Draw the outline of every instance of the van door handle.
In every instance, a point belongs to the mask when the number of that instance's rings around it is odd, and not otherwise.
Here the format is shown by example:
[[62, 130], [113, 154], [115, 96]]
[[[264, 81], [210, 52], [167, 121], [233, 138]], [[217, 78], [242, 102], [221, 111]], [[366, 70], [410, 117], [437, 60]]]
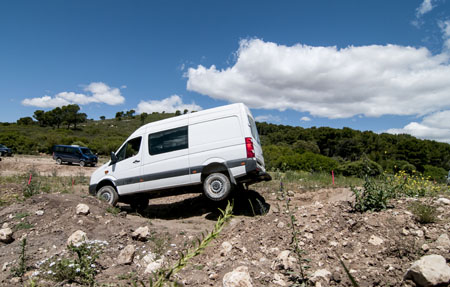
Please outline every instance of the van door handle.
[[140, 161], [141, 160], [137, 160], [133, 161], [133, 163], [139, 163]]

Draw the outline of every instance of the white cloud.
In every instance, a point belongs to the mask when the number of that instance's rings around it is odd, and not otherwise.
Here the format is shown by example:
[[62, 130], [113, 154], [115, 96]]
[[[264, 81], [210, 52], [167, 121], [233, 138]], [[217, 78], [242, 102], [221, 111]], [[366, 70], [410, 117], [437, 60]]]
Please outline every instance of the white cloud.
[[203, 109], [193, 102], [190, 104], [183, 104], [181, 97], [177, 95], [173, 95], [160, 101], [155, 100], [145, 101], [141, 101], [137, 106], [136, 110], [138, 114], [146, 112], [146, 113], [159, 112], [164, 111], [168, 113], [173, 113], [177, 110], [182, 112], [186, 109], [191, 112], [192, 111], [198, 111]]
[[419, 17], [420, 17], [429, 12], [434, 8], [432, 2], [432, 0], [424, 0], [421, 4], [417, 9], [416, 12], [416, 16]]
[[311, 121], [311, 118], [305, 116], [303, 117], [299, 120], [307, 122]]
[[276, 116], [269, 114], [265, 115], [256, 116], [255, 119], [256, 121], [261, 122], [281, 122], [281, 118], [278, 116]]
[[442, 33], [442, 37], [444, 42], [443, 47], [444, 51], [448, 51], [446, 52], [450, 53], [450, 20], [446, 20], [448, 21], [439, 21], [438, 24], [441, 29]]
[[432, 112], [450, 107], [450, 68], [448, 54], [432, 55], [428, 49], [390, 45], [352, 46], [342, 49], [334, 47], [316, 47], [298, 44], [293, 46], [286, 46], [257, 39], [240, 41], [236, 64], [221, 71], [214, 66], [207, 68], [201, 65], [196, 68], [190, 68], [187, 73], [187, 89], [218, 99], [230, 102], [243, 102], [252, 108], [285, 110], [290, 109], [309, 113], [314, 116], [333, 118], [346, 118], [361, 114], [370, 117], [378, 117], [384, 115], [425, 115]]
[[90, 93], [90, 95], [83, 94], [71, 92], [63, 92], [56, 94], [53, 98], [47, 95], [42, 97], [34, 98], [29, 99], [27, 98], [22, 101], [22, 104], [26, 106], [33, 106], [43, 108], [51, 108], [60, 107], [65, 105], [72, 104], [86, 105], [92, 103], [104, 103], [110, 105], [116, 105], [124, 103], [125, 99], [121, 94], [120, 89], [116, 88], [112, 88], [105, 84], [101, 82], [93, 82], [84, 88], [84, 91]]
[[437, 141], [450, 143], [450, 110], [443, 111], [437, 112], [423, 118], [423, 119], [420, 123], [416, 122], [412, 122], [400, 129], [390, 129], [386, 132], [394, 134], [409, 134], [419, 138], [426, 139], [436, 140]]

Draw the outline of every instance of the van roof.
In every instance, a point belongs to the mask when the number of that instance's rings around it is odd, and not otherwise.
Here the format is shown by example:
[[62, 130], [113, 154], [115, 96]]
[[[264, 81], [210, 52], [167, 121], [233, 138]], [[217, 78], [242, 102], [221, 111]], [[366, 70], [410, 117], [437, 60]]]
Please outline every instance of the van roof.
[[239, 110], [243, 108], [245, 109], [248, 114], [249, 109], [242, 103], [234, 103], [236, 104], [231, 104], [223, 106], [208, 109], [199, 111], [194, 113], [190, 113], [174, 117], [153, 122], [147, 124], [142, 126], [130, 135], [131, 136], [135, 134], [139, 134], [144, 132], [147, 128], [154, 126], [156, 126], [178, 121], [192, 117], [200, 116], [212, 113], [215, 113], [227, 110]]

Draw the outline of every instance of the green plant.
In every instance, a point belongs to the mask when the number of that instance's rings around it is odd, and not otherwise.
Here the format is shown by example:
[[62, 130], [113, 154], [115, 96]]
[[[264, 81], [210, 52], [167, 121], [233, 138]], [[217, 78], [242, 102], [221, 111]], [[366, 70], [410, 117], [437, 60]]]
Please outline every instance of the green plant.
[[25, 186], [23, 189], [22, 193], [25, 198], [28, 198], [36, 194], [39, 194], [40, 186], [40, 181], [31, 181], [30, 184], [25, 185]]
[[21, 219], [29, 216], [29, 213], [25, 212], [21, 212], [23, 213], [18, 213], [13, 217], [16, 219]]
[[433, 223], [437, 221], [437, 212], [436, 207], [432, 205], [427, 203], [423, 203], [419, 201], [414, 201], [416, 202], [412, 202], [409, 206], [410, 211], [412, 212], [415, 217], [415, 220], [420, 223], [423, 224]]
[[121, 211], [121, 209], [116, 207], [110, 206], [109, 205], [106, 209], [107, 212], [112, 214], [115, 215], [119, 214]]
[[290, 217], [291, 237], [291, 241], [290, 245], [294, 252], [297, 257], [299, 269], [300, 269], [300, 276], [295, 276], [295, 274], [291, 274], [295, 282], [293, 286], [308, 286], [309, 283], [306, 272], [310, 267], [307, 263], [311, 260], [303, 256], [307, 253], [300, 248], [299, 240], [298, 238], [299, 232], [296, 227], [297, 220], [295, 216], [290, 209], [290, 199], [287, 199], [286, 204], [286, 209]]
[[365, 181], [362, 189], [355, 187], [351, 187], [351, 191], [352, 191], [355, 197], [355, 201], [352, 207], [356, 211], [360, 212], [373, 211], [379, 211], [387, 208], [389, 200], [395, 193], [396, 186], [390, 186], [387, 184], [383, 184], [377, 183], [377, 181], [366, 176]]
[[33, 227], [33, 225], [26, 221], [22, 221], [24, 222], [21, 222], [15, 225], [14, 229], [16, 230], [16, 231], [25, 229], [29, 229]]
[[26, 264], [27, 257], [26, 256], [26, 248], [27, 242], [26, 238], [23, 238], [20, 245], [21, 251], [20, 250], [19, 261], [18, 266], [12, 268], [11, 270], [11, 274], [15, 277], [21, 277], [24, 275], [28, 268]]
[[[228, 220], [232, 217], [233, 205], [232, 203], [228, 203], [228, 204], [224, 211], [220, 209], [219, 210], [221, 213], [212, 231], [206, 235], [202, 234], [202, 239], [197, 239], [197, 245], [191, 249], [185, 250], [185, 252], [181, 252], [180, 258], [178, 260], [172, 267], [168, 268], [162, 268], [154, 274], [153, 278], [149, 278], [149, 287], [161, 287], [165, 286], [169, 284], [173, 286], [180, 286], [170, 278], [177, 273], [185, 267], [191, 259], [201, 254], [213, 239], [217, 238]], [[146, 287], [146, 284], [142, 281], [138, 281], [142, 287]], [[132, 282], [133, 286], [137, 286], [137, 282]]]
[[75, 282], [82, 285], [93, 286], [95, 285], [95, 277], [97, 273], [97, 260], [101, 252], [101, 247], [105, 244], [97, 241], [84, 241], [83, 243], [71, 244], [66, 247], [69, 249], [70, 255], [74, 258], [53, 258], [53, 260], [48, 260], [42, 268], [46, 271], [44, 276], [54, 281], [59, 282], [67, 281], [68, 282]]

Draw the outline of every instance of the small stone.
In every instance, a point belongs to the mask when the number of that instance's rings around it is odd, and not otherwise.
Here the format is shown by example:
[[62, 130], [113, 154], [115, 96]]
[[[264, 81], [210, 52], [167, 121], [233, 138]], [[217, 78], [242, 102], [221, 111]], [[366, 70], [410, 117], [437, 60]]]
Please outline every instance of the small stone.
[[77, 205], [76, 210], [76, 214], [79, 215], [85, 215], [89, 214], [90, 210], [88, 205], [81, 203]]
[[333, 247], [337, 247], [338, 246], [338, 242], [334, 241], [331, 241], [330, 240], [329, 245]]
[[9, 262], [5, 262], [2, 267], [2, 270], [3, 272], [7, 270], [7, 266], [9, 265]]
[[13, 232], [11, 228], [7, 227], [8, 228], [4, 228], [0, 229], [0, 242], [6, 243], [10, 243], [14, 240], [13, 237]]
[[272, 267], [271, 265], [272, 270], [281, 270], [279, 269], [289, 270], [294, 269], [295, 266], [297, 261], [296, 258], [290, 256], [291, 252], [292, 251], [286, 250], [284, 250], [278, 255], [276, 260], [272, 263]]
[[217, 280], [219, 277], [220, 276], [216, 273], [214, 272], [208, 275], [209, 279], [213, 280]]
[[9, 227], [9, 225], [6, 221], [5, 224], [4, 222], [1, 228], [4, 229]]
[[439, 255], [427, 255], [422, 257], [417, 261], [415, 261], [405, 274], [404, 279], [413, 281], [419, 286], [437, 286], [435, 285], [443, 286], [446, 284], [450, 283], [450, 267], [446, 263], [445, 258]]
[[122, 265], [131, 264], [133, 260], [135, 253], [135, 249], [133, 245], [127, 245], [120, 253], [117, 259], [117, 263]]
[[294, 197], [295, 196], [295, 192], [291, 190], [290, 189], [287, 193], [289, 197]]
[[147, 265], [155, 261], [156, 259], [156, 254], [152, 253], [153, 252], [148, 252], [142, 259], [145, 264]]
[[284, 228], [285, 225], [284, 222], [280, 221], [277, 225], [277, 227], [281, 229]]
[[67, 241], [67, 245], [75, 244], [76, 243], [80, 243], [84, 241], [88, 240], [87, 234], [84, 232], [80, 230], [77, 230], [69, 237]]
[[444, 233], [439, 236], [435, 243], [437, 248], [445, 251], [449, 251], [450, 249], [450, 240], [447, 234]]
[[402, 230], [402, 234], [406, 236], [410, 234], [410, 233], [407, 229], [403, 228]]
[[40, 216], [44, 215], [44, 211], [42, 210], [38, 210], [34, 213], [38, 216]]
[[331, 272], [326, 269], [319, 269], [313, 273], [309, 279], [311, 282], [317, 284], [318, 282], [322, 283], [327, 284], [329, 283], [332, 275]]
[[279, 286], [286, 286], [286, 282], [283, 280], [283, 276], [280, 274], [279, 273], [275, 273], [274, 276], [273, 283]]
[[368, 242], [373, 245], [376, 246], [378, 246], [384, 243], [384, 240], [381, 238], [377, 236], [373, 235], [372, 235], [369, 240]]
[[428, 252], [430, 248], [428, 244], [423, 244], [421, 247], [421, 248], [424, 252]]
[[10, 279], [10, 281], [12, 284], [16, 284], [20, 283], [21, 279], [20, 277], [14, 277]]
[[140, 227], [133, 232], [132, 233], [131, 235], [133, 239], [141, 241], [146, 241], [147, 237], [151, 234], [150, 233], [148, 226], [144, 226], [146, 227]]
[[444, 198], [440, 198], [437, 200], [437, 204], [438, 203], [446, 205], [450, 205], [450, 199]]
[[153, 274], [153, 273], [158, 271], [162, 266], [163, 262], [163, 259], [161, 258], [147, 265], [146, 270], [145, 269], [144, 273], [149, 274]]
[[253, 285], [252, 280], [248, 271], [248, 268], [245, 266], [240, 266], [230, 272], [225, 274], [222, 281], [223, 287], [252, 287]]
[[231, 243], [227, 241], [226, 241], [222, 243], [221, 248], [220, 254], [221, 256], [225, 256], [229, 255], [232, 250], [233, 247]]

